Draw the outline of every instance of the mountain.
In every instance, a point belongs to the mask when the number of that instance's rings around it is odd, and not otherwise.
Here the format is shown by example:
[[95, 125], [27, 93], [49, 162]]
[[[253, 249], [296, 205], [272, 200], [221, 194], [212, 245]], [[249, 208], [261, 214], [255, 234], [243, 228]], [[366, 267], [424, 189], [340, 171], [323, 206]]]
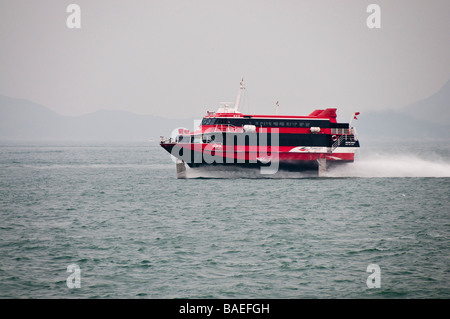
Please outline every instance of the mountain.
[[434, 123], [450, 125], [450, 79], [438, 92], [426, 99], [413, 103], [406, 107], [405, 111], [410, 114], [414, 117], [422, 120], [426, 120]]
[[352, 123], [357, 128], [361, 141], [365, 138], [374, 139], [404, 139], [413, 141], [426, 140], [450, 140], [450, 79], [439, 91], [429, 97], [419, 101], [415, 102], [395, 111], [391, 110], [375, 112], [362, 113], [358, 116], [358, 120]]
[[[194, 118], [188, 119], [176, 120], [153, 116], [136, 114], [124, 111], [103, 110], [79, 116], [65, 116], [58, 114], [43, 106], [23, 99], [15, 99], [0, 95], [0, 139], [7, 140], [96, 140], [100, 141], [159, 140], [160, 135], [169, 136], [174, 128], [183, 127], [193, 130]], [[395, 140], [399, 139], [417, 141], [430, 140], [450, 140], [450, 80], [439, 91], [429, 97], [406, 106], [396, 111], [384, 111], [361, 113], [353, 124], [357, 129], [361, 141], [368, 140]]]
[[169, 136], [172, 130], [178, 127], [193, 129], [193, 118], [177, 120], [147, 115], [141, 115], [123, 111], [102, 110], [80, 116], [65, 116], [58, 114], [43, 106], [27, 100], [12, 98], [0, 95], [0, 139], [7, 140], [86, 140], [109, 141], [122, 141], [139, 140], [146, 141], [150, 139], [157, 141], [160, 135]]

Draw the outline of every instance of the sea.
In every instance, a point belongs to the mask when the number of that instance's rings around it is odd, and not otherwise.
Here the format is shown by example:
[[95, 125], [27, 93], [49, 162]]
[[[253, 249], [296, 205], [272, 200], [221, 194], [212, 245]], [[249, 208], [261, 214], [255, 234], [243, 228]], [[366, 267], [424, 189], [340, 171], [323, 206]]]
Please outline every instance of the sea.
[[0, 299], [176, 299], [180, 298], [203, 299], [450, 299], [450, 143], [363, 143], [354, 164], [327, 172], [323, 177], [288, 178], [207, 178], [198, 176], [177, 180], [174, 160], [155, 142], [0, 142]]

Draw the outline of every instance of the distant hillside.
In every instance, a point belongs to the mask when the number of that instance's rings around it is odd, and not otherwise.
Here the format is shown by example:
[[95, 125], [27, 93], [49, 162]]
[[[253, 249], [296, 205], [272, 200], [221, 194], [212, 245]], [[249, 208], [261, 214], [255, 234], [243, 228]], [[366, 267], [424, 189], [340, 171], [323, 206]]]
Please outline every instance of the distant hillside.
[[185, 127], [193, 130], [193, 119], [176, 120], [146, 115], [140, 115], [128, 112], [104, 110], [79, 116], [64, 116], [56, 113], [41, 105], [23, 99], [15, 99], [0, 95], [0, 139], [7, 140], [91, 140], [110, 141], [147, 140], [152, 139], [158, 141], [160, 135], [169, 136], [172, 130], [178, 127]]
[[450, 79], [438, 92], [431, 96], [423, 100], [413, 103], [409, 105], [405, 108], [405, 112], [408, 112], [412, 116], [419, 119], [429, 121], [434, 123], [450, 125]]
[[450, 81], [448, 81], [438, 92], [427, 98], [406, 106], [400, 110], [396, 111], [388, 111], [361, 113], [354, 123], [361, 138], [380, 139], [392, 138], [397, 139], [422, 140], [436, 140], [434, 139], [446, 140], [450, 139]]
[[[152, 139], [157, 141], [160, 135], [168, 136], [176, 127], [185, 127], [192, 130], [194, 119], [175, 120], [159, 117], [144, 115], [140, 115], [124, 111], [115, 111], [105, 110], [79, 116], [62, 116], [41, 105], [23, 99], [15, 99], [0, 95], [0, 139], [7, 140], [101, 140], [110, 141], [147, 140]], [[404, 107], [398, 111], [364, 112], [359, 115], [358, 120], [354, 122], [361, 140], [377, 139], [442, 140], [450, 140], [450, 80], [435, 94], [425, 99]]]

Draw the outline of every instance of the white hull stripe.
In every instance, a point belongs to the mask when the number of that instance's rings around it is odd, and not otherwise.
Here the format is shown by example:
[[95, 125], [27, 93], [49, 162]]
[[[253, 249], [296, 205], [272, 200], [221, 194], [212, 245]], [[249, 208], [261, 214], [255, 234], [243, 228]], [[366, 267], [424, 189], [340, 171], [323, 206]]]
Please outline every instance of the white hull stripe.
[[[325, 147], [315, 147], [303, 146], [299, 146], [291, 149], [289, 152], [294, 153], [330, 153], [332, 149]], [[331, 153], [355, 153], [355, 151], [359, 148], [355, 147], [338, 147]]]

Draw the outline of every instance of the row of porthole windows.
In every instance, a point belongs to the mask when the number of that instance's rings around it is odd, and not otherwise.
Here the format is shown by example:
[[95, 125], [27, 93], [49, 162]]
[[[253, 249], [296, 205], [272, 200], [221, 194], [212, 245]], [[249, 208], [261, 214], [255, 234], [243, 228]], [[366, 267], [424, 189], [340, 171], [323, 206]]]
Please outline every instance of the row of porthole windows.
[[311, 123], [306, 121], [286, 120], [282, 121], [278, 120], [257, 120], [247, 119], [243, 120], [239, 119], [214, 118], [213, 118], [204, 118], [202, 121], [202, 125], [232, 125], [237, 126], [248, 125], [252, 125], [266, 127], [310, 127]]

